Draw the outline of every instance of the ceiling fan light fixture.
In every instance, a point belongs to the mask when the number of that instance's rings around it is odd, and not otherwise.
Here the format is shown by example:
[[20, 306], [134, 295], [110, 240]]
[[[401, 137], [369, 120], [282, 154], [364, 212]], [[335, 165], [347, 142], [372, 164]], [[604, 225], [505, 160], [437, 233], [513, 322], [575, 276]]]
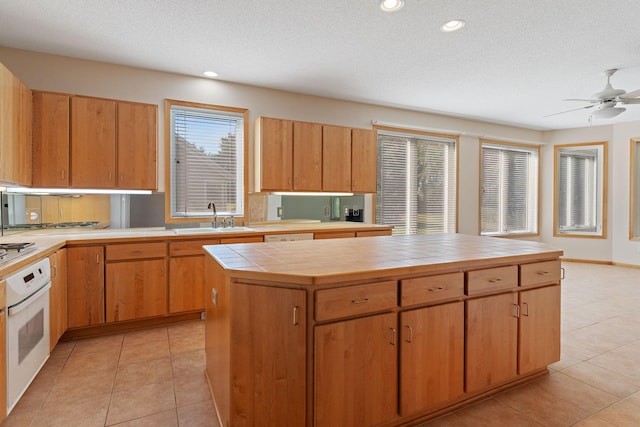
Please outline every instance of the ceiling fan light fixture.
[[464, 27], [466, 23], [464, 20], [460, 19], [452, 19], [454, 20], [450, 20], [443, 24], [440, 28], [442, 32], [453, 32], [458, 30]]
[[626, 108], [620, 107], [616, 107], [612, 108], [607, 108], [599, 109], [595, 111], [590, 116], [597, 119], [608, 119], [613, 118], [626, 111]]
[[400, 10], [404, 5], [404, 0], [382, 0], [380, 4], [381, 9], [385, 12], [394, 12]]

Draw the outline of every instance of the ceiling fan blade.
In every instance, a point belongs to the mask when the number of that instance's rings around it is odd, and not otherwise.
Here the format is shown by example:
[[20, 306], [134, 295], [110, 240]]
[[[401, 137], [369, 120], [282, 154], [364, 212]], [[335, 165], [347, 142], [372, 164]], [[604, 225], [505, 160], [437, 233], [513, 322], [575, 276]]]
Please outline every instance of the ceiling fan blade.
[[638, 90], [632, 91], [620, 96], [619, 98], [624, 99], [628, 99], [633, 98], [640, 97], [640, 89]]
[[576, 101], [583, 102], [598, 103], [602, 101], [599, 99], [564, 99], [561, 101]]
[[594, 107], [594, 105], [589, 105], [582, 107], [573, 109], [560, 112], [551, 114], [544, 116], [545, 117], [549, 117], [557, 115], [566, 113], [580, 110], [587, 109]]
[[621, 99], [619, 102], [623, 104], [640, 104], [640, 98], [634, 98], [628, 99], [624, 98], [626, 99]]

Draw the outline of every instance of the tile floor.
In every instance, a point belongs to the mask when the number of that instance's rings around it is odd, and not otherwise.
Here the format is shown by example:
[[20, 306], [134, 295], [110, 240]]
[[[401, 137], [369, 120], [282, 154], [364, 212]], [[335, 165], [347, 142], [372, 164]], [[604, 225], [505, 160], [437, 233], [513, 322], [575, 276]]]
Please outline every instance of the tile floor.
[[[542, 426], [618, 427], [640, 426], [640, 291], [640, 270], [582, 263], [563, 263], [566, 273], [562, 294], [562, 360], [550, 367], [550, 375], [421, 425], [425, 427]], [[201, 320], [99, 338], [60, 343], [41, 372], [2, 426], [160, 426], [218, 426], [204, 376], [204, 325]]]

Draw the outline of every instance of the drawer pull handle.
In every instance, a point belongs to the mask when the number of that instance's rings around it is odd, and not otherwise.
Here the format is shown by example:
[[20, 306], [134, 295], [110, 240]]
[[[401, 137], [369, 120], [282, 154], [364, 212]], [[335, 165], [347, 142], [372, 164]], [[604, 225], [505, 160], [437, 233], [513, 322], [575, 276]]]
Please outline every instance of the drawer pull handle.
[[527, 317], [529, 316], [528, 303], [523, 303], [522, 306], [523, 306], [522, 315]]
[[563, 266], [561, 269], [561, 279], [564, 280], [565, 278], [565, 270]]
[[541, 276], [544, 276], [550, 274], [548, 271], [538, 271], [537, 274]]
[[502, 279], [500, 278], [495, 278], [493, 279], [489, 279], [488, 282], [491, 283], [498, 283], [502, 281]]
[[391, 339], [390, 344], [391, 345], [395, 346], [395, 341], [396, 329], [394, 328], [390, 328], [391, 335]]
[[298, 306], [294, 306], [293, 309], [293, 325], [295, 326], [299, 325], [298, 316]]
[[442, 287], [432, 287], [434, 288], [429, 288], [428, 291], [431, 292], [439, 292], [444, 290], [446, 288]]
[[408, 330], [409, 334], [409, 338], [405, 340], [408, 343], [412, 343], [413, 339], [413, 331], [411, 327], [412, 326], [407, 325], [405, 326]]
[[515, 308], [515, 315], [512, 317], [519, 318], [520, 318], [520, 306], [517, 304], [512, 304], [513, 308]]
[[370, 300], [367, 298], [362, 298], [364, 299], [356, 300], [352, 300], [351, 303], [354, 304], [359, 304], [368, 302]]
[[140, 250], [133, 250], [132, 253], [132, 255], [137, 255], [142, 254], [142, 251]]

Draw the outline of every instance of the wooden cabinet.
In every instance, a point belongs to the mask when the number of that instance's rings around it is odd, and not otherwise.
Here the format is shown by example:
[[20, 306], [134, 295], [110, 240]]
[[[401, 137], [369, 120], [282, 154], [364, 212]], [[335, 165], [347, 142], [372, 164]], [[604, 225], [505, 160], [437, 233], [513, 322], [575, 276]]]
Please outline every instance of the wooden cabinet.
[[157, 190], [157, 160], [156, 156], [157, 146], [157, 105], [117, 101], [117, 180], [116, 184], [117, 188]]
[[7, 414], [7, 380], [6, 376], [7, 372], [6, 365], [6, 315], [7, 311], [6, 304], [6, 285], [3, 279], [0, 283], [0, 422], [1, 424]]
[[69, 125], [70, 121], [69, 108], [70, 96], [65, 94], [33, 91], [33, 187], [69, 187], [69, 142], [70, 134]]
[[71, 98], [71, 138], [70, 142], [71, 176], [71, 186], [77, 188], [115, 188], [116, 178], [116, 104], [114, 100], [75, 96]]
[[8, 70], [4, 65], [0, 63], [0, 182], [4, 183], [31, 186], [31, 122], [32, 106], [30, 89]]
[[351, 138], [351, 191], [355, 193], [377, 193], [377, 146], [376, 133], [374, 130], [353, 128]]
[[166, 243], [162, 242], [155, 242], [151, 243], [112, 244], [106, 247], [106, 281], [105, 290], [106, 322], [112, 322], [137, 319], [165, 315], [167, 312]]
[[[560, 358], [560, 284], [546, 287], [519, 292], [519, 304], [520, 308], [518, 350], [518, 374], [525, 374], [543, 368], [561, 359]], [[558, 262], [558, 273], [560, 271]]]
[[256, 191], [286, 191], [292, 189], [293, 181], [293, 122], [289, 120], [275, 119], [263, 117], [256, 120], [255, 133], [256, 142], [255, 146], [256, 178]]
[[400, 414], [404, 416], [428, 409], [459, 397], [463, 394], [464, 366], [464, 303], [460, 301], [402, 312], [400, 316], [401, 345], [400, 352]]
[[105, 322], [104, 290], [104, 246], [67, 247], [67, 280], [68, 327], [72, 328], [102, 324]]
[[322, 191], [323, 181], [323, 140], [322, 125], [316, 123], [298, 122], [293, 122], [293, 185], [292, 189], [295, 191]]
[[51, 352], [60, 338], [67, 329], [67, 250], [63, 248], [58, 251], [49, 257], [51, 268], [50, 312], [50, 348]]
[[170, 242], [169, 247], [170, 260], [169, 263], [169, 313], [175, 313], [193, 311], [203, 311], [205, 306], [204, 301], [204, 263], [205, 255], [202, 247], [205, 245], [212, 245], [221, 243], [219, 239], [208, 239], [206, 240], [194, 240]]
[[322, 190], [332, 192], [351, 192], [351, 128], [325, 125], [322, 127], [323, 135], [322, 143], [323, 149], [323, 173]]
[[394, 312], [317, 326], [314, 333], [314, 386], [315, 426], [372, 426], [395, 418], [397, 413], [397, 363], [398, 357], [397, 316]]
[[516, 377], [517, 373], [517, 336], [518, 322], [517, 315], [518, 297], [517, 293], [505, 293], [465, 301], [466, 333], [465, 365], [466, 369], [465, 392], [472, 392], [505, 382]]
[[34, 110], [33, 125], [33, 181], [35, 187], [50, 187], [142, 189], [156, 190], [157, 186], [157, 105], [36, 91], [33, 95]]

